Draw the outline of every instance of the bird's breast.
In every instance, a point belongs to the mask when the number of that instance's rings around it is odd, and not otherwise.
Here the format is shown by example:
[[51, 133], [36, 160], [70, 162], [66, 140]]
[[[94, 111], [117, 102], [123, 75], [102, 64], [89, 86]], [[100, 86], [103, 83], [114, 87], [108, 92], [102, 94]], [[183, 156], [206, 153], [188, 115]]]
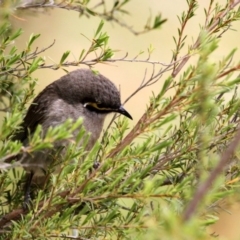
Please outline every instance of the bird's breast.
[[[105, 114], [98, 114], [94, 112], [92, 112], [85, 108], [82, 103], [74, 104], [70, 104], [61, 99], [57, 99], [49, 106], [48, 113], [46, 118], [42, 125], [44, 131], [45, 131], [51, 126], [53, 127], [59, 125], [63, 123], [68, 119], [72, 119], [74, 121], [82, 117], [83, 119], [83, 125], [85, 129], [87, 132], [91, 133], [88, 146], [89, 147], [86, 148], [91, 149], [99, 137], [101, 133], [103, 127], [103, 123], [105, 118]], [[78, 131], [76, 131], [73, 135], [77, 135]]]

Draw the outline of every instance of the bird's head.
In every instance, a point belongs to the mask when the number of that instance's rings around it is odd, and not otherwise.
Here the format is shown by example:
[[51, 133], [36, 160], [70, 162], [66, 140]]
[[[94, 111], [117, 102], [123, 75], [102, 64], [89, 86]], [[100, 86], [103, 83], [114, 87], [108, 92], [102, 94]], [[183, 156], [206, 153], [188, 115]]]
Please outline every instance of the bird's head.
[[55, 86], [59, 96], [61, 98], [70, 104], [77, 104], [82, 103], [83, 107], [91, 111], [95, 112], [99, 114], [105, 114], [114, 112], [119, 113], [131, 119], [132, 119], [131, 115], [125, 110], [121, 103], [120, 96], [119, 92], [115, 85], [107, 78], [100, 74], [94, 74], [91, 70], [85, 69], [75, 70], [64, 76], [55, 82]]

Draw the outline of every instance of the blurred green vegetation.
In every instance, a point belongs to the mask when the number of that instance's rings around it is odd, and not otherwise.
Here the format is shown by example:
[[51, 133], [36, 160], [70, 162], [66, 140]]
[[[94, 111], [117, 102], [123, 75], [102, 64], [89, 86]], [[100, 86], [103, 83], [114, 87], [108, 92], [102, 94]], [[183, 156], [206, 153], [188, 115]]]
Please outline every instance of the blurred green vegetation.
[[[180, 12], [175, 17], [178, 21], [178, 26], [171, 31], [172, 43], [167, 44], [165, 31], [169, 32], [168, 15], [160, 8], [154, 9], [148, 18], [145, 8], [144, 22], [133, 14], [140, 4], [133, 0], [105, 1], [2, 1], [0, 5], [1, 9], [0, 44], [0, 110], [3, 116], [0, 132], [0, 165], [2, 172], [0, 176], [1, 195], [0, 200], [0, 239], [62, 239], [66, 238], [83, 239], [184, 239], [207, 239], [214, 238], [215, 234], [207, 231], [208, 227], [218, 221], [218, 210], [224, 200], [230, 197], [239, 198], [238, 189], [239, 172], [237, 147], [238, 143], [239, 105], [238, 89], [240, 62], [235, 60], [238, 53], [237, 45], [231, 44], [226, 53], [220, 54], [219, 49], [226, 36], [240, 16], [239, 1], [204, 1], [203, 5], [193, 0], [182, 1]], [[82, 127], [77, 140], [71, 142], [62, 161], [60, 174], [52, 174], [44, 189], [38, 189], [32, 202], [32, 209], [28, 211], [22, 209], [24, 172], [17, 161], [8, 161], [18, 154], [30, 153], [51, 147], [55, 141], [71, 138], [72, 131], [81, 126], [81, 119], [75, 123], [69, 121], [60, 126], [50, 129], [44, 139], [41, 138], [41, 125], [31, 138], [28, 147], [17, 141], [11, 141], [11, 135], [18, 130], [27, 108], [36, 94], [36, 84], [42, 75], [41, 69], [63, 73], [71, 70], [71, 67], [88, 67], [97, 72], [115, 66], [122, 66], [111, 71], [108, 76], [125, 77], [129, 95], [122, 96], [138, 114], [132, 114], [136, 120], [132, 126], [126, 119], [115, 116], [106, 127], [102, 137], [90, 152], [77, 145], [84, 133]], [[73, 35], [78, 31], [85, 43], [73, 51], [70, 44], [56, 55], [50, 53], [59, 41], [48, 32], [55, 31], [47, 21], [41, 31], [46, 30], [51, 41], [43, 47], [44, 37], [39, 34], [41, 17], [49, 18], [42, 13], [53, 15], [63, 39], [68, 38], [71, 43], [72, 35], [67, 34], [66, 28], [70, 29]], [[129, 44], [138, 46], [135, 39], [142, 39], [141, 35], [150, 40], [155, 35], [156, 46], [152, 44], [144, 51], [140, 48], [131, 56], [127, 55]], [[54, 12], [60, 8], [71, 14], [77, 13], [79, 22], [69, 25], [66, 18], [57, 18]], [[24, 37], [24, 19], [34, 19], [34, 33], [29, 34], [26, 43], [17, 45]], [[118, 44], [111, 42], [114, 37], [110, 32], [108, 22], [113, 23], [117, 28], [121, 27], [121, 37], [118, 36]], [[164, 41], [164, 51], [172, 54], [167, 63], [158, 52], [162, 46]], [[140, 31], [132, 27], [131, 22], [140, 20]], [[187, 28], [192, 23], [194, 27], [193, 35]], [[89, 31], [88, 23], [92, 21], [93, 31]], [[96, 161], [101, 164], [97, 169], [92, 166]], [[134, 37], [126, 38], [123, 30]], [[204, 20], [198, 20], [198, 14], [202, 14]], [[78, 23], [88, 27], [78, 29]], [[150, 96], [145, 95], [147, 88]], [[28, 16], [29, 12], [36, 16]], [[17, 18], [19, 24], [14, 24]]]

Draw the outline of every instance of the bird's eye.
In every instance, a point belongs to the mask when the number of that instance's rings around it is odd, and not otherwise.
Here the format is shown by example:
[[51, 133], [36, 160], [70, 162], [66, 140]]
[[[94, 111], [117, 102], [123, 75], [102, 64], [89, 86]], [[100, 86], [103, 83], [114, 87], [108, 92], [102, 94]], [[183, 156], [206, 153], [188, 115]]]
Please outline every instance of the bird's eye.
[[89, 109], [90, 110], [94, 110], [100, 112], [110, 112], [115, 111], [115, 109], [109, 108], [105, 106], [102, 105], [104, 104], [100, 104], [93, 102], [88, 102], [83, 105], [84, 107]]

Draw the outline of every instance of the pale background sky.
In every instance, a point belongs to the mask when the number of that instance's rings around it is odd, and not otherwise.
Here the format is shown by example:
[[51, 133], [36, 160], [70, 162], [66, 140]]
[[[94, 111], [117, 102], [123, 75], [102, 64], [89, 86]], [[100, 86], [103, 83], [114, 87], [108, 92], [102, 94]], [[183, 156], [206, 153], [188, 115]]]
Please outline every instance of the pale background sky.
[[[155, 49], [151, 57], [152, 61], [160, 61], [166, 63], [170, 61], [174, 47], [173, 36], [177, 37], [177, 28], [179, 25], [177, 17], [182, 11], [187, 9], [186, 1], [182, 0], [133, 0], [124, 8], [132, 14], [129, 16], [124, 16], [118, 15], [127, 23], [133, 26], [135, 30], [141, 30], [151, 12], [153, 16], [160, 12], [163, 17], [169, 20], [164, 24], [160, 30], [156, 30], [146, 34], [135, 36], [126, 29], [114, 23], [106, 22], [102, 31], [107, 31], [110, 37], [109, 45], [112, 49], [119, 50], [115, 55], [116, 58], [123, 56], [128, 52], [129, 58], [133, 58], [142, 50], [146, 52], [151, 43]], [[43, 54], [49, 64], [56, 62], [58, 63], [63, 52], [67, 50], [72, 51], [68, 59], [70, 61], [77, 59], [82, 49], [90, 46], [90, 42], [82, 34], [91, 40], [100, 21], [99, 17], [92, 17], [88, 19], [85, 17], [79, 18], [79, 14], [76, 12], [59, 9], [50, 10], [46, 13], [25, 11], [17, 12], [10, 18], [15, 28], [21, 27], [24, 31], [21, 41], [16, 41], [16, 44], [19, 49], [23, 49], [29, 37], [33, 33], [40, 33], [41, 37], [36, 41], [36, 45], [41, 49], [51, 44], [55, 38], [56, 42], [53, 47]], [[144, 63], [129, 63], [117, 62], [109, 64], [98, 64], [96, 67], [101, 73], [113, 81], [117, 86], [121, 86], [121, 92], [122, 100], [126, 99], [136, 88], [141, 82], [146, 68], [149, 75], [152, 69], [151, 65]], [[240, 239], [239, 218], [239, 206], [234, 206], [232, 215], [224, 213], [220, 216], [226, 216], [216, 225], [215, 232], [228, 239]], [[165, 75], [158, 83], [144, 90], [136, 96], [125, 106], [136, 122], [143, 113], [147, 104], [152, 91], [158, 92], [162, 83], [167, 75]], [[220, 44], [220, 48], [212, 54], [211, 60], [214, 62], [218, 61], [234, 48], [239, 46], [240, 34], [240, 22], [233, 24], [233, 28], [237, 31], [230, 31], [222, 37]], [[203, 6], [207, 6], [209, 0], [201, 0], [200, 6], [195, 17], [191, 19], [186, 29], [186, 33], [188, 36], [188, 43], [192, 43], [196, 38], [199, 32], [199, 24], [204, 24], [204, 15]], [[66, 74], [62, 69], [57, 71], [44, 69], [36, 72], [34, 76], [39, 79], [39, 91], [51, 82]], [[238, 51], [235, 57], [236, 62], [240, 57], [240, 51]], [[145, 59], [148, 55], [145, 53], [138, 58]], [[182, 56], [187, 53], [183, 51]], [[68, 68], [69, 71], [75, 68]], [[224, 1], [216, 1], [220, 3]]]

